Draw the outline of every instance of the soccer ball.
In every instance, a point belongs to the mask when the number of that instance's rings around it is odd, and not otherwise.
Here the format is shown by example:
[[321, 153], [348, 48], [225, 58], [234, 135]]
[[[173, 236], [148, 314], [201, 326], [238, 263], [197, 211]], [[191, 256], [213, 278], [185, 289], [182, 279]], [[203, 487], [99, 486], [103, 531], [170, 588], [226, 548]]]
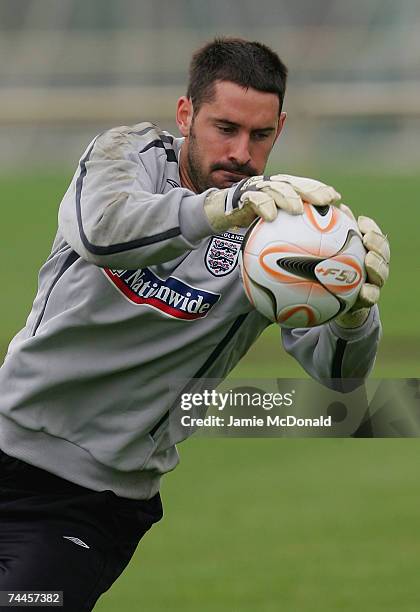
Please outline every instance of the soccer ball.
[[302, 327], [311, 327], [324, 323], [349, 310], [354, 303], [366, 276], [364, 265], [365, 250], [357, 224], [338, 208], [329, 206], [317, 207], [304, 203], [304, 214], [295, 216], [280, 210], [274, 222], [265, 222], [260, 218], [252, 224], [245, 235], [240, 256], [240, 265], [243, 283], [247, 297], [256, 309], [272, 321], [289, 328]]

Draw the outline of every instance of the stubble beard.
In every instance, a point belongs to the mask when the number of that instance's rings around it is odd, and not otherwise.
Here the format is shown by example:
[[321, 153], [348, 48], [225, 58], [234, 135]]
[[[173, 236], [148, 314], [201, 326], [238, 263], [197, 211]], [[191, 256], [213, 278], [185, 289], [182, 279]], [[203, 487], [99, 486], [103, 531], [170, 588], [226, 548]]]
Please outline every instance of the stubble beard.
[[203, 169], [204, 165], [202, 161], [196, 134], [194, 128], [194, 124], [192, 124], [190, 129], [187, 153], [187, 173], [196, 193], [201, 193], [211, 188], [223, 189], [232, 185], [222, 186], [215, 184], [211, 177], [212, 172], [220, 169], [232, 172], [238, 172], [242, 173], [244, 177], [254, 176], [258, 174], [257, 170], [250, 164], [246, 164], [242, 165], [233, 163], [229, 164], [223, 163], [216, 163], [212, 165], [207, 173]]
[[211, 184], [209, 175], [204, 173], [202, 169], [202, 162], [200, 156], [199, 149], [195, 132], [193, 126], [190, 127], [189, 139], [187, 155], [187, 169], [188, 175], [197, 193], [201, 193], [210, 188], [216, 186]]

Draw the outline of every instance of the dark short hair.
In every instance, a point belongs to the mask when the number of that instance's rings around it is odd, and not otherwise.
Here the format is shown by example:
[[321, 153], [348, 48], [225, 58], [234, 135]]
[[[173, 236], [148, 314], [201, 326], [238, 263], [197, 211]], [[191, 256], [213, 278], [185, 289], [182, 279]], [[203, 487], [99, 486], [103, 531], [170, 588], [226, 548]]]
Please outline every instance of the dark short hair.
[[191, 99], [195, 114], [204, 102], [211, 102], [214, 97], [214, 86], [216, 81], [230, 81], [246, 88], [250, 87], [263, 92], [276, 93], [279, 98], [279, 114], [281, 110], [285, 93], [288, 69], [275, 52], [267, 46], [259, 42], [253, 42], [238, 38], [217, 38], [213, 41], [206, 44], [195, 52], [190, 65], [187, 97]]

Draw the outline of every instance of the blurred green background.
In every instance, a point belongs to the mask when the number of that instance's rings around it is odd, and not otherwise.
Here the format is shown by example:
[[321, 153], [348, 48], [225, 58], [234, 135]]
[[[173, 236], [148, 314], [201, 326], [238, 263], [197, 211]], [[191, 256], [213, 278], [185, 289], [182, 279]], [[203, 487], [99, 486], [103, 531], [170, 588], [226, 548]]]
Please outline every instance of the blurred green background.
[[[5, 276], [0, 307], [0, 356], [15, 332], [23, 326], [35, 294], [39, 267], [48, 255], [56, 229], [58, 206], [78, 159], [92, 137], [108, 127], [148, 120], [174, 133], [175, 100], [185, 93], [187, 68], [193, 51], [216, 35], [237, 35], [266, 43], [279, 53], [290, 69], [286, 99], [287, 123], [271, 159], [272, 170], [316, 177], [335, 186], [355, 213], [372, 216], [389, 236], [392, 251], [391, 274], [379, 303], [384, 335], [372, 377], [419, 377], [419, 314], [418, 170], [420, 162], [420, 76], [419, 45], [420, 5], [418, 0], [240, 0], [117, 0], [0, 0], [0, 258]], [[420, 553], [420, 444], [419, 440], [305, 439], [223, 439], [194, 437], [180, 445], [181, 465], [163, 480], [164, 519], [145, 538], [125, 573], [95, 607], [96, 612], [336, 612], [417, 612], [420, 607], [418, 572]], [[279, 331], [272, 325], [232, 374], [239, 378], [305, 376], [301, 368], [279, 347]]]

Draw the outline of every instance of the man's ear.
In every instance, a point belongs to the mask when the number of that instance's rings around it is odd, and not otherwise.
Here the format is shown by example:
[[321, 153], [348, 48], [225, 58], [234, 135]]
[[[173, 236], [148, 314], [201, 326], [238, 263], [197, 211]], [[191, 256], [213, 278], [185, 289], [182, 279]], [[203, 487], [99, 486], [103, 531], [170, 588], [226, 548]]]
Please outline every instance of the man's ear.
[[281, 112], [279, 118], [278, 126], [277, 129], [275, 137], [275, 141], [276, 141], [280, 134], [283, 128], [287, 117], [287, 113], [285, 112]]
[[176, 121], [180, 132], [182, 136], [187, 137], [189, 134], [193, 116], [193, 108], [191, 100], [185, 96], [183, 96], [178, 100], [177, 104]]

